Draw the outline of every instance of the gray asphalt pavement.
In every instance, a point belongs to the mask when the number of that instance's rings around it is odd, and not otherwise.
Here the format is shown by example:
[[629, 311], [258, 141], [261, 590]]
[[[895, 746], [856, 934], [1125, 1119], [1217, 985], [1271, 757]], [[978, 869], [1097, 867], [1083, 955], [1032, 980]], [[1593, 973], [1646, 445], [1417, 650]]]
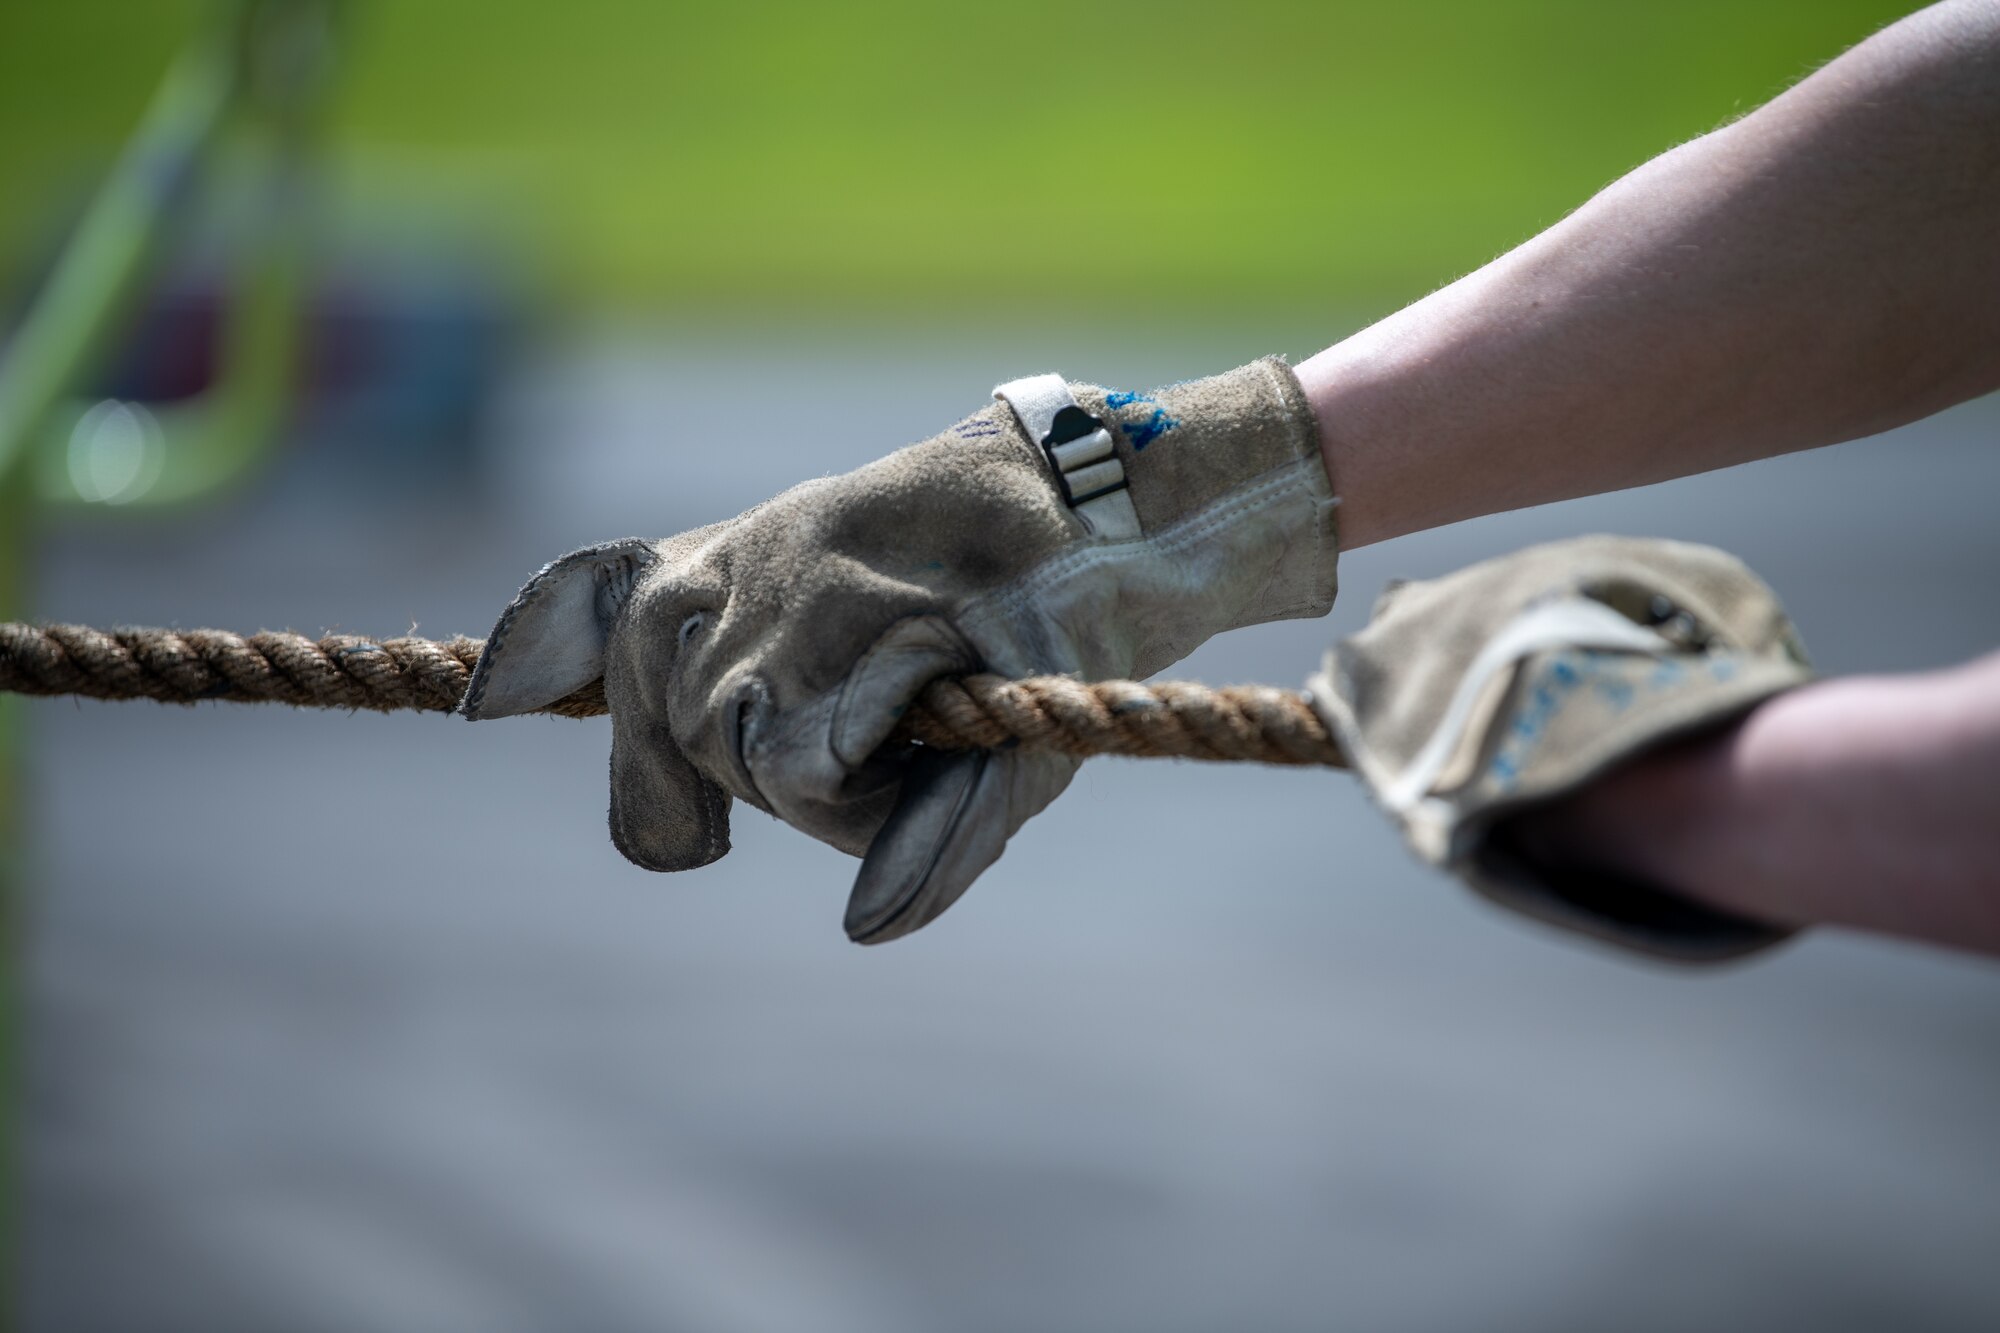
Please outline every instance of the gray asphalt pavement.
[[[33, 707], [34, 893], [26, 921], [25, 1326], [33, 1330], [826, 1333], [1251, 1330], [1985, 1330], [2000, 1327], [2000, 965], [1826, 931], [1752, 965], [1701, 975], [1662, 970], [1515, 921], [1417, 866], [1342, 775], [1098, 760], [955, 910], [916, 938], [865, 951], [838, 928], [852, 861], [741, 808], [728, 859], [671, 880], [627, 866], [604, 836], [606, 725], [537, 719], [473, 726], [454, 719], [42, 701]], [[199, 517], [67, 525], [44, 539], [39, 611], [79, 622], [479, 633], [538, 564], [581, 543], [710, 522], [805, 476], [847, 468], [952, 421], [999, 379], [1051, 366], [1137, 387], [1234, 364], [1271, 349], [1266, 339], [938, 342], [633, 336], [586, 340], [531, 365], [493, 414], [491, 466], [450, 496], [388, 494], [309, 459]], [[1942, 666], [2000, 643], [2000, 401], [1987, 401], [1881, 438], [1653, 488], [1482, 521], [1352, 554], [1332, 620], [1259, 627], [1205, 647], [1176, 676], [1296, 682], [1392, 575], [1430, 575], [1532, 541], [1589, 530], [1671, 535], [1730, 547], [1778, 587], [1828, 672]]]

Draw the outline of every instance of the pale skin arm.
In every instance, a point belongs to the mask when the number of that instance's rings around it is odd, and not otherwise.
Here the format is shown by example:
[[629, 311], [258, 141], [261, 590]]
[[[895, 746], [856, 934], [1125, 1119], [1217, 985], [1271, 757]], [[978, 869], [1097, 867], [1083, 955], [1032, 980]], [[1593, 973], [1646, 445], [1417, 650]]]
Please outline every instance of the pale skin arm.
[[1328, 469], [1341, 498], [1342, 547], [1349, 549], [1475, 516], [1656, 481], [1879, 432], [2000, 386], [2000, 1], [1950, 0], [1888, 27], [1747, 117], [1654, 159], [1606, 189], [1560, 223], [1470, 275], [1304, 362], [1297, 370], [1318, 415]]
[[[2000, 1], [1949, 0], [1892, 25], [1746, 117], [1644, 164], [1556, 225], [1488, 265], [1303, 363], [1297, 370], [1316, 411], [1348, 549], [1480, 515], [1619, 489], [1879, 432], [2000, 387]], [[1581, 855], [1741, 914], [1787, 924], [1836, 923], [2000, 954], [2000, 656], [1934, 676], [1825, 682], [1773, 700], [1724, 733], [1640, 760], [1538, 818], [1529, 832], [1549, 854]]]
[[1523, 822], [1524, 845], [1540, 858], [1625, 872], [1741, 915], [1787, 925], [1838, 924], [2000, 955], [2000, 653], [1956, 669], [1918, 675], [1832, 679], [1775, 698], [1720, 734], [1649, 755]]

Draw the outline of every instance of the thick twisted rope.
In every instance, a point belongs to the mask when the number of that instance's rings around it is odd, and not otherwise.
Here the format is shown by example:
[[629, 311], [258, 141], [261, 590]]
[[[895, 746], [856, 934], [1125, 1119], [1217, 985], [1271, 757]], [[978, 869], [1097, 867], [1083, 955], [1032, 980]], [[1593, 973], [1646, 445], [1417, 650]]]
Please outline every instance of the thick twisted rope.
[[[340, 634], [313, 640], [298, 634], [268, 631], [246, 636], [215, 630], [121, 629], [104, 631], [75, 625], [0, 623], [0, 691], [117, 700], [275, 702], [305, 707], [449, 712], [458, 706], [483, 643], [463, 636], [443, 641], [411, 637], [379, 640]], [[1079, 681], [1059, 676], [1009, 680], [992, 674], [932, 681], [902, 719], [891, 741], [958, 750], [1008, 746], [1080, 756], [1100, 754], [1342, 766], [1346, 761], [1302, 695], [1266, 686], [1209, 687], [1185, 682]], [[600, 681], [538, 711], [580, 719], [608, 712]]]

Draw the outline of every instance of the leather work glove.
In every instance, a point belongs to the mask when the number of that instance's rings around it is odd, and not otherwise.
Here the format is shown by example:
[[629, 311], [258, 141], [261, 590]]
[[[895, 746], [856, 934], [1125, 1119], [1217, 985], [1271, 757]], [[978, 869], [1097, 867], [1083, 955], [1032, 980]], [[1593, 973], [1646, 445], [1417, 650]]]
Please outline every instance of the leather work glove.
[[1147, 394], [1113, 392], [1044, 375], [1000, 386], [992, 403], [938, 435], [845, 475], [810, 481], [723, 523], [660, 541], [623, 541], [572, 553], [543, 569], [503, 613], [476, 667], [461, 709], [468, 718], [504, 717], [543, 706], [602, 676], [613, 721], [610, 834], [627, 858], [655, 871], [699, 867], [726, 853], [728, 804], [737, 797], [862, 860], [845, 919], [850, 937], [870, 943], [907, 934], [942, 913], [1002, 851], [1009, 836], [1065, 789], [1078, 760], [1016, 751], [877, 753], [906, 706], [932, 678], [978, 671], [1100, 679], [1150, 675], [1230, 627], [1327, 612], [1335, 595], [1335, 508], [1310, 407], [1292, 371], [1276, 358]]
[[1337, 645], [1307, 685], [1315, 706], [1375, 799], [1398, 823], [1415, 853], [1497, 901], [1535, 917], [1658, 956], [1689, 962], [1722, 960], [1772, 945], [1791, 932], [1724, 913], [1655, 887], [1580, 867], [1536, 864], [1509, 835], [1509, 818], [1556, 800], [1655, 746], [1733, 721], [1762, 701], [1812, 678], [1798, 637], [1771, 590], [1734, 558], [1712, 548], [1667, 541], [1595, 536], [1534, 547], [1430, 581], [1391, 586], [1365, 629]]

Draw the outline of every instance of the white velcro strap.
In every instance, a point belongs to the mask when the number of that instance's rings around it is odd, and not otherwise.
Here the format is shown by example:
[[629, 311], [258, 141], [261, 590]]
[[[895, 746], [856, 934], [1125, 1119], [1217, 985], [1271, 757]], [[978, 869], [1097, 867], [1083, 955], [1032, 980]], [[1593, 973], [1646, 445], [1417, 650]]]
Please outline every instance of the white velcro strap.
[[1067, 475], [1105, 459], [1113, 458], [1115, 447], [1108, 431], [1099, 429], [1083, 437], [1050, 447], [1047, 451], [1060, 470]]
[[993, 395], [1009, 405], [1032, 442], [1046, 455], [1067, 504], [1092, 534], [1107, 541], [1140, 537], [1141, 529], [1111, 434], [1103, 424], [1077, 438], [1051, 443], [1058, 415], [1068, 407], [1083, 411], [1060, 374], [1046, 374], [1014, 380], [996, 388]]

